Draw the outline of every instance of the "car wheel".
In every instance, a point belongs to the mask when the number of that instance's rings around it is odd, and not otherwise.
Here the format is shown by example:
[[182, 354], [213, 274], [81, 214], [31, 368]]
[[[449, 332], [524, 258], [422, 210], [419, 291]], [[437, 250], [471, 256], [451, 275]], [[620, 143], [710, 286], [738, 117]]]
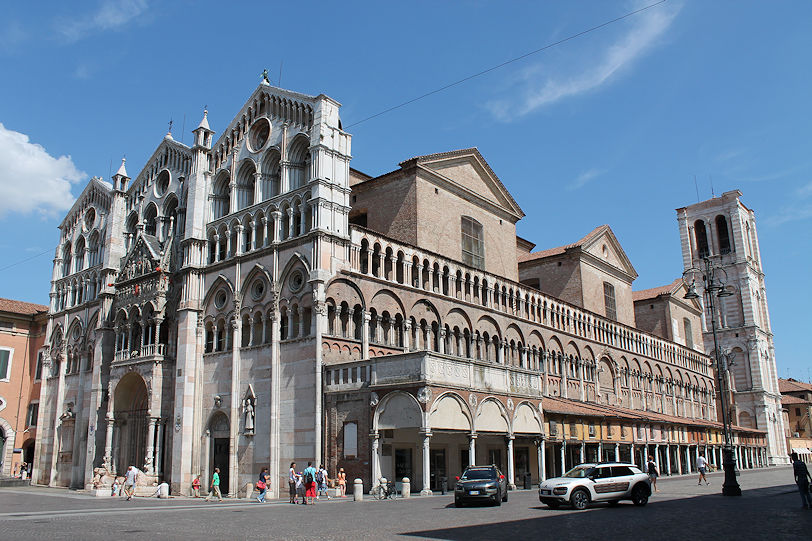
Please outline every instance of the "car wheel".
[[609, 502], [608, 500], [608, 505], [612, 507], [619, 505], [619, 500], [610, 500]]
[[502, 502], [508, 502], [508, 492], [506, 491], [502, 497]]
[[571, 496], [570, 501], [573, 508], [577, 510], [585, 510], [589, 503], [589, 496], [587, 492], [583, 489], [575, 490]]
[[632, 501], [635, 506], [646, 506], [649, 496], [649, 491], [642, 485], [638, 485], [633, 489], [632, 494]]
[[503, 500], [501, 496], [501, 494], [497, 493], [495, 497], [495, 505], [497, 506], [501, 506]]

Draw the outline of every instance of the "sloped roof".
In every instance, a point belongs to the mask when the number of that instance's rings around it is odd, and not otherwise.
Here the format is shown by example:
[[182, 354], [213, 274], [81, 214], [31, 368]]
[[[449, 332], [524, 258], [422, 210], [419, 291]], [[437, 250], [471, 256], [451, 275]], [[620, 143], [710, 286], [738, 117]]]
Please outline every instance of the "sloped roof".
[[[614, 406], [586, 402], [558, 397], [543, 397], [542, 402], [542, 408], [545, 414], [553, 413], [591, 417], [606, 417], [636, 421], [644, 421], [658, 423], [662, 422], [719, 429], [723, 427], [721, 422], [680, 417], [649, 411], [640, 411]], [[733, 425], [734, 429], [738, 432], [765, 434], [765, 431]]]
[[0, 298], [0, 311], [23, 315], [32, 316], [39, 313], [48, 312], [49, 307], [44, 305], [31, 303], [12, 299]]
[[584, 246], [597, 237], [606, 230], [611, 230], [608, 225], [604, 224], [595, 228], [579, 240], [574, 243], [557, 247], [522, 255], [519, 258], [519, 262], [531, 261], [565, 253], [568, 249], [580, 247]]
[[652, 299], [662, 295], [672, 295], [680, 289], [683, 285], [682, 278], [677, 278], [670, 284], [653, 288], [642, 290], [632, 292], [633, 300], [635, 302], [643, 300]]
[[801, 382], [791, 378], [787, 379], [778, 378], [779, 392], [783, 394], [783, 393], [804, 391], [812, 391], [812, 384]]
[[802, 398], [790, 395], [783, 395], [781, 400], [783, 405], [796, 404], [808, 404], [812, 403], [811, 401], [803, 399]]

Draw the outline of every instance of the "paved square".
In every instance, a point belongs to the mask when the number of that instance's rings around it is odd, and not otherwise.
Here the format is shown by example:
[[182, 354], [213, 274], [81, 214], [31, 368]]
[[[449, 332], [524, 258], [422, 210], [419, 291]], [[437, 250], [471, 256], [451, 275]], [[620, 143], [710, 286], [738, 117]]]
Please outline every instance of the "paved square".
[[373, 500], [355, 503], [351, 499], [324, 501], [310, 507], [279, 502], [264, 504], [242, 500], [214, 504], [186, 498], [163, 500], [142, 498], [131, 501], [95, 498], [77, 492], [44, 488], [0, 489], [0, 539], [258, 539], [370, 539], [413, 538], [458, 540], [493, 539], [652, 539], [663, 540], [732, 539], [807, 540], [812, 529], [812, 511], [801, 510], [790, 467], [744, 472], [739, 479], [744, 491], [742, 498], [725, 498], [720, 495], [722, 476], [718, 473], [710, 476], [711, 486], [697, 486], [694, 476], [660, 480], [658, 491], [647, 506], [639, 509], [627, 502], [613, 509], [601, 504], [581, 513], [567, 509], [552, 511], [539, 504], [536, 491], [511, 491], [509, 502], [499, 507], [454, 508], [451, 495], [378, 502]]

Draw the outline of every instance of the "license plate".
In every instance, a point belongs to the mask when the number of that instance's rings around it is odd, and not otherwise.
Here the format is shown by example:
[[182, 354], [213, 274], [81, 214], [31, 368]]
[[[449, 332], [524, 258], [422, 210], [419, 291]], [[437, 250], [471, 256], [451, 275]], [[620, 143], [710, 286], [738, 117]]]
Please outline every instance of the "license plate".
[[549, 490], [542, 490], [541, 493], [547, 495], [548, 495], [552, 492]]
[[470, 493], [468, 494], [473, 495], [479, 495], [480, 493], [480, 491], [478, 490], [472, 490], [468, 492]]

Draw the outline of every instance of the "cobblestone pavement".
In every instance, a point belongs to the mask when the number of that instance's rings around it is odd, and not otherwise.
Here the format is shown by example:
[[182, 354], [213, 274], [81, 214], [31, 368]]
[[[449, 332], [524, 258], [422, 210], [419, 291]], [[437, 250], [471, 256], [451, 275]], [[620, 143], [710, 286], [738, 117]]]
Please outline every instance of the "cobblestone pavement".
[[709, 475], [711, 486], [697, 486], [695, 476], [661, 479], [658, 491], [647, 506], [640, 509], [626, 502], [613, 509], [601, 504], [581, 512], [565, 509], [553, 511], [539, 504], [536, 491], [511, 491], [509, 502], [499, 507], [454, 508], [451, 494], [405, 500], [351, 502], [351, 498], [320, 502], [310, 507], [279, 502], [261, 504], [244, 500], [212, 503], [186, 498], [164, 500], [141, 498], [130, 501], [92, 497], [81, 492], [36, 487], [0, 489], [0, 540], [11, 539], [220, 539], [371, 539], [410, 538], [459, 540], [496, 539], [525, 539], [586, 540], [591, 539], [678, 540], [729, 539], [812, 540], [812, 511], [802, 510], [789, 467], [743, 472], [739, 478], [744, 493], [740, 499], [720, 496], [722, 473]]

